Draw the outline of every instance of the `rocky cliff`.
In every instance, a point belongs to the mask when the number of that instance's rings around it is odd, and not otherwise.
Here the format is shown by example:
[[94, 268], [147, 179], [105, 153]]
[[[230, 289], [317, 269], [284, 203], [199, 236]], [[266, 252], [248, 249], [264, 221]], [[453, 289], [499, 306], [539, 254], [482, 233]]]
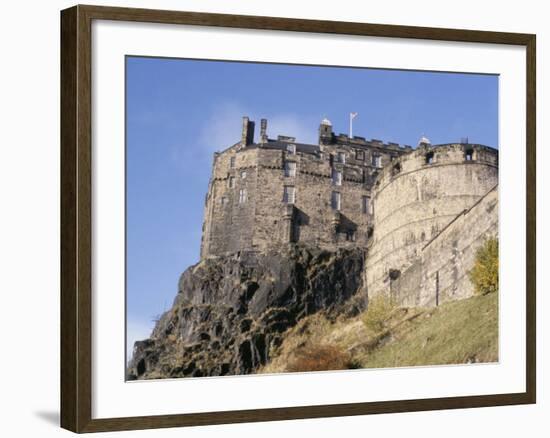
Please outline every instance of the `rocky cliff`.
[[149, 338], [135, 343], [133, 357], [128, 367], [127, 376], [130, 380], [141, 379], [210, 376], [252, 373], [270, 360], [270, 354], [282, 341], [282, 334], [304, 317], [323, 310], [329, 317], [342, 314], [353, 315], [364, 309], [366, 302], [365, 295], [361, 292], [364, 255], [362, 249], [343, 249], [333, 252], [296, 245], [290, 245], [279, 250], [266, 253], [241, 253], [205, 260], [187, 269], [180, 278], [178, 292], [171, 309], [162, 315]]

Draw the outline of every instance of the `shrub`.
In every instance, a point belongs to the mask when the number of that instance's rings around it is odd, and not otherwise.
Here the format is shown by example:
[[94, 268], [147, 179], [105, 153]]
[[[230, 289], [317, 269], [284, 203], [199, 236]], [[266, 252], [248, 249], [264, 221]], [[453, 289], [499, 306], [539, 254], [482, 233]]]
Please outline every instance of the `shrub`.
[[387, 321], [395, 307], [391, 300], [388, 296], [381, 294], [369, 299], [367, 310], [364, 314], [362, 321], [368, 329], [374, 332], [382, 332], [386, 327]]
[[475, 293], [478, 295], [485, 295], [489, 293], [498, 291], [499, 259], [499, 246], [497, 238], [490, 238], [476, 251], [476, 258], [474, 266], [469, 275], [475, 289]]
[[294, 372], [316, 371], [339, 370], [353, 368], [350, 355], [341, 348], [335, 345], [326, 344], [324, 345], [316, 345], [302, 348], [297, 352], [294, 360], [286, 367], [287, 371]]

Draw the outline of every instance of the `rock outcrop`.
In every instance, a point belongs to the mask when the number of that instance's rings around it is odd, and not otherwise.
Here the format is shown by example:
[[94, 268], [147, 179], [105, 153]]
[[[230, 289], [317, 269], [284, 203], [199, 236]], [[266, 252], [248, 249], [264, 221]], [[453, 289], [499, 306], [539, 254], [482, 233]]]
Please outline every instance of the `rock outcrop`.
[[252, 373], [270, 360], [270, 352], [282, 342], [282, 334], [305, 316], [322, 310], [333, 317], [342, 314], [353, 315], [364, 309], [366, 302], [362, 289], [362, 273], [364, 266], [364, 254], [362, 249], [341, 249], [334, 252], [297, 245], [290, 245], [265, 253], [241, 253], [204, 260], [186, 270], [180, 278], [178, 293], [170, 310], [164, 313], [157, 323], [150, 338], [135, 343], [133, 357], [128, 367], [127, 377], [131, 380], [140, 379], [210, 376], [244, 374]]

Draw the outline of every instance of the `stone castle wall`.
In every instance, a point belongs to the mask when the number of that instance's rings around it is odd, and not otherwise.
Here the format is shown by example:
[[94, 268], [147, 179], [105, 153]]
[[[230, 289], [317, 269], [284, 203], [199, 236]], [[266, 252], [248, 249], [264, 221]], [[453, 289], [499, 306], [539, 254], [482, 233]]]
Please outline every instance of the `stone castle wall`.
[[426, 145], [420, 147], [413, 152], [396, 160], [384, 169], [376, 182], [373, 195], [374, 213], [374, 235], [369, 251], [366, 268], [366, 282], [369, 295], [390, 292], [391, 282], [397, 278], [417, 260], [423, 247], [460, 214], [471, 207], [498, 183], [498, 153], [493, 149], [478, 145], [451, 144], [434, 147]]
[[[245, 118], [242, 141], [224, 151], [215, 154], [212, 174], [206, 199], [201, 249], [201, 258], [241, 251], [263, 251], [275, 245], [290, 242], [303, 242], [323, 248], [330, 248], [367, 245], [372, 217], [370, 207], [370, 197], [372, 185], [381, 168], [400, 155], [409, 152], [410, 148], [402, 148], [395, 144], [386, 145], [376, 140], [369, 142], [359, 137], [350, 139], [345, 135], [333, 136], [329, 125], [320, 126], [324, 131], [319, 145], [304, 145], [297, 143], [290, 137], [280, 137], [276, 140], [269, 140], [262, 131], [263, 142], [252, 144], [250, 126]], [[293, 187], [295, 202], [284, 202], [285, 187]], [[340, 209], [335, 209], [332, 202], [333, 192], [340, 193]], [[286, 163], [295, 163], [295, 175], [284, 174]], [[332, 172], [342, 172], [341, 185], [335, 184]], [[345, 162], [340, 162], [339, 155], [344, 154]], [[267, 124], [262, 121], [262, 130]], [[365, 208], [365, 197], [369, 205]]]
[[460, 214], [436, 236], [422, 247], [418, 257], [406, 271], [401, 274], [399, 278], [391, 281], [391, 297], [402, 306], [435, 306], [451, 300], [466, 298], [473, 295], [474, 289], [468, 274], [475, 262], [476, 252], [488, 238], [498, 237], [498, 186], [490, 191], [468, 210]]

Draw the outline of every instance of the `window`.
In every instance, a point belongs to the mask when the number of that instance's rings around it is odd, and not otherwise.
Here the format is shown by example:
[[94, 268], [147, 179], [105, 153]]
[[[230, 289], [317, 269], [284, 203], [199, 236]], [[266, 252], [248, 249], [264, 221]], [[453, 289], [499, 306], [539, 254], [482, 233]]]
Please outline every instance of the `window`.
[[465, 160], [468, 161], [472, 161], [474, 156], [474, 152], [473, 149], [469, 149], [465, 151]]
[[338, 152], [337, 155], [337, 162], [344, 164], [345, 164], [346, 160], [346, 154], [343, 152]]
[[362, 213], [365, 214], [369, 214], [370, 212], [370, 198], [367, 196], [363, 196], [362, 199]]
[[401, 164], [399, 163], [395, 163], [392, 168], [392, 176], [395, 176], [401, 172]]
[[425, 163], [427, 164], [431, 164], [435, 162], [434, 156], [434, 152], [430, 152], [425, 155]]
[[223, 206], [227, 205], [228, 201], [227, 197], [223, 196], [222, 198], [221, 196], [221, 205]]
[[235, 185], [235, 177], [231, 176], [230, 175], [228, 182], [229, 188], [233, 188]]
[[235, 166], [235, 159], [236, 159], [234, 156], [230, 158], [230, 168], [234, 168]]
[[240, 189], [239, 192], [239, 204], [241, 204], [245, 203], [247, 199], [246, 194], [246, 189]]
[[341, 194], [338, 192], [332, 192], [331, 197], [331, 206], [333, 210], [338, 210], [338, 212], [341, 208]]
[[292, 155], [296, 153], [296, 146], [294, 144], [290, 144], [288, 145], [287, 146], [287, 152]]
[[287, 161], [284, 164], [284, 176], [287, 177], [295, 177], [296, 173], [296, 164], [295, 162]]
[[341, 186], [342, 184], [342, 172], [334, 169], [332, 171], [332, 181], [333, 185], [337, 186]]
[[378, 168], [382, 167], [381, 164], [381, 156], [377, 155], [373, 155], [372, 158], [372, 164], [373, 166]]
[[246, 179], [247, 175], [247, 172], [245, 171], [241, 171], [241, 179]]
[[356, 160], [364, 161], [365, 157], [364, 151], [360, 150], [356, 150], [355, 155], [356, 153]]
[[284, 186], [283, 201], [284, 203], [289, 204], [294, 204], [295, 202], [295, 188], [292, 186]]

